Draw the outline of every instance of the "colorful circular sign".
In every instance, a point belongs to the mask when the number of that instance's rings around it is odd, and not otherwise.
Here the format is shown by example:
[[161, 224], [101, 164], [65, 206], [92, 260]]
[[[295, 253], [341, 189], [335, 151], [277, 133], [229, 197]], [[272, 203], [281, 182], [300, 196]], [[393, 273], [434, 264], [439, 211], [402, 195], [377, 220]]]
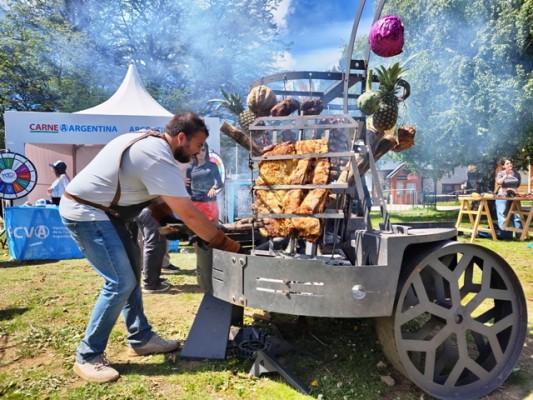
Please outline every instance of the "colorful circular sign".
[[0, 199], [17, 199], [28, 195], [34, 188], [37, 182], [37, 172], [32, 162], [21, 154], [9, 152], [0, 153]]
[[[225, 167], [223, 162], [221, 158], [216, 152], [210, 150], [209, 155], [209, 160], [217, 165], [221, 178], [221, 179], [224, 184], [225, 181]], [[219, 189], [218, 188], [217, 193], [221, 190]]]

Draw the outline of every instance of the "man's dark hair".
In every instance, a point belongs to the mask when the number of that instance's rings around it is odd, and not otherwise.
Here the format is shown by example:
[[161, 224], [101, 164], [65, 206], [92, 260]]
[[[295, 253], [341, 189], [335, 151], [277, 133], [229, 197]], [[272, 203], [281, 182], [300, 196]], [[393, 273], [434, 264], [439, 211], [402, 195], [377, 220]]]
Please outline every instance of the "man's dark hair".
[[165, 128], [165, 132], [174, 137], [180, 133], [178, 132], [184, 132], [188, 139], [194, 134], [199, 131], [205, 132], [206, 136], [209, 136], [209, 132], [207, 127], [203, 119], [195, 114], [190, 112], [185, 112], [187, 113], [176, 114], [167, 124]]

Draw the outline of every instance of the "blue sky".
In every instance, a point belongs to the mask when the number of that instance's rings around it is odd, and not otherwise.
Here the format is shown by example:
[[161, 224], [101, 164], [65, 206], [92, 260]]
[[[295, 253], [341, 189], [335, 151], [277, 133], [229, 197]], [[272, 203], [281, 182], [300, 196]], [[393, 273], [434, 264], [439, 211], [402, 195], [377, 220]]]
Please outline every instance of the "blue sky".
[[[289, 54], [285, 54], [285, 60], [278, 65], [283, 69], [292, 70], [326, 71], [337, 64], [342, 53], [341, 46], [349, 41], [359, 1], [355, 0], [282, 0], [276, 14], [277, 21], [285, 30], [284, 36], [293, 42]], [[368, 30], [369, 20], [365, 22], [361, 21], [358, 33]], [[373, 1], [367, 0], [368, 5], [364, 8], [371, 10]]]

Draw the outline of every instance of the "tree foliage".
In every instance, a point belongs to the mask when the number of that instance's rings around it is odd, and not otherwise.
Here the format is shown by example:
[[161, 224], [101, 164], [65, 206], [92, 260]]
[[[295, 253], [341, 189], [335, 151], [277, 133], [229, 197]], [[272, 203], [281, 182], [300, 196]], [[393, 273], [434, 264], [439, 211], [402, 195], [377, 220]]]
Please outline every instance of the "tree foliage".
[[99, 104], [113, 94], [118, 87], [130, 63], [136, 63], [144, 84], [151, 95], [171, 112], [189, 110], [205, 115], [213, 111], [209, 99], [217, 97], [220, 86], [246, 95], [249, 83], [258, 76], [271, 73], [275, 57], [284, 47], [278, 36], [272, 13], [280, 0], [204, 0], [200, 1], [176, 0], [5, 0], [0, 11], [0, 33], [4, 37], [0, 43], [0, 93], [2, 118], [0, 128], [3, 132], [3, 113], [7, 110], [57, 111], [68, 112], [77, 111]]
[[[210, 99], [220, 97], [220, 87], [229, 93], [238, 93], [245, 99], [250, 81], [274, 72], [276, 56], [287, 48], [272, 17], [281, 0], [20, 0], [4, 0], [0, 4], [0, 132], [3, 133], [3, 113], [8, 110], [54, 111], [71, 112], [97, 105], [112, 95], [120, 83], [129, 63], [135, 62], [145, 85], [152, 96], [172, 112], [190, 110], [205, 115], [219, 115]], [[533, 0], [388, 0], [383, 14], [397, 14], [402, 18], [406, 31], [405, 53], [391, 59], [371, 58], [370, 67], [402, 61], [414, 54], [419, 55], [407, 65], [412, 94], [400, 111], [400, 124], [414, 124], [417, 128], [416, 146], [398, 156], [421, 169], [432, 166], [435, 173], [444, 174], [458, 165], [486, 165], [503, 156], [512, 158], [517, 166], [524, 166], [533, 152]], [[359, 52], [362, 48], [360, 40], [356, 47]]]
[[[400, 158], [421, 169], [431, 166], [442, 175], [459, 165], [494, 165], [494, 160], [504, 157], [511, 157], [517, 166], [523, 167], [533, 160], [533, 21], [533, 0], [389, 0], [383, 14], [396, 14], [402, 18], [406, 32], [404, 53], [398, 57], [404, 59], [413, 54], [419, 54], [408, 66], [406, 78], [411, 84], [411, 96], [401, 111], [400, 123], [417, 125], [416, 147], [399, 154]], [[372, 59], [372, 64], [383, 63], [383, 59]]]
[[4, 147], [4, 112], [9, 110], [24, 111], [75, 111], [97, 104], [105, 99], [105, 93], [99, 90], [95, 83], [95, 64], [98, 64], [98, 56], [85, 36], [70, 25], [59, 12], [61, 3], [56, 1], [42, 1], [20, 0], [18, 1], [6, 1], [0, 9], [0, 71], [0, 120], [1, 146]]
[[174, 112], [189, 110], [206, 115], [212, 108], [206, 101], [218, 95], [218, 88], [229, 84], [245, 94], [248, 84], [260, 74], [270, 72], [273, 58], [284, 45], [276, 39], [277, 29], [273, 21], [272, 11], [280, 0], [253, 0], [249, 1], [235, 0], [206, 0], [194, 2], [183, 0], [71, 0], [68, 17], [77, 28], [85, 33], [110, 65], [110, 69], [118, 65], [124, 74], [124, 66], [132, 62], [136, 63], [144, 84], [152, 96], [168, 109]]

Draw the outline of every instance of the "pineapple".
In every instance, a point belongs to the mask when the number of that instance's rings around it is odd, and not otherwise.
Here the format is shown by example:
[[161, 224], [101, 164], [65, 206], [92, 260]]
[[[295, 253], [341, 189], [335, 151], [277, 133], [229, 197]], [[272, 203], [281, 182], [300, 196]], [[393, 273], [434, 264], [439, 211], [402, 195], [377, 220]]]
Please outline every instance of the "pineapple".
[[[377, 76], [380, 83], [379, 90], [379, 96], [380, 100], [379, 105], [373, 116], [373, 124], [376, 129], [385, 131], [393, 128], [396, 124], [398, 116], [398, 102], [408, 97], [408, 83], [400, 78], [401, 73], [405, 71], [400, 67], [400, 63], [396, 63], [391, 67], [386, 68], [382, 66], [377, 69]], [[403, 86], [406, 92], [404, 94], [400, 99], [396, 96], [399, 88]]]
[[251, 110], [247, 109], [245, 110], [239, 114], [238, 119], [239, 124], [244, 131], [248, 133], [250, 125], [254, 122], [257, 117]]
[[237, 116], [244, 111], [244, 107], [242, 97], [237, 93], [229, 93], [225, 92], [223, 88], [220, 88], [221, 92], [223, 96], [223, 99], [214, 99], [208, 100], [208, 103], [219, 103], [216, 107], [217, 110], [222, 108]]
[[249, 132], [249, 126], [254, 122], [257, 117], [257, 115], [250, 110], [244, 108], [244, 103], [240, 95], [236, 93], [228, 93], [221, 88], [221, 92], [224, 98], [220, 99], [212, 99], [207, 102], [212, 103], [218, 103], [216, 109], [222, 108], [226, 110], [235, 115], [237, 121], [243, 130], [247, 133]]
[[371, 90], [372, 80], [372, 72], [371, 68], [368, 72], [367, 76], [365, 92], [359, 96], [357, 100], [357, 104], [362, 113], [366, 115], [372, 115], [376, 111], [379, 106], [380, 101], [380, 97], [378, 93]]

